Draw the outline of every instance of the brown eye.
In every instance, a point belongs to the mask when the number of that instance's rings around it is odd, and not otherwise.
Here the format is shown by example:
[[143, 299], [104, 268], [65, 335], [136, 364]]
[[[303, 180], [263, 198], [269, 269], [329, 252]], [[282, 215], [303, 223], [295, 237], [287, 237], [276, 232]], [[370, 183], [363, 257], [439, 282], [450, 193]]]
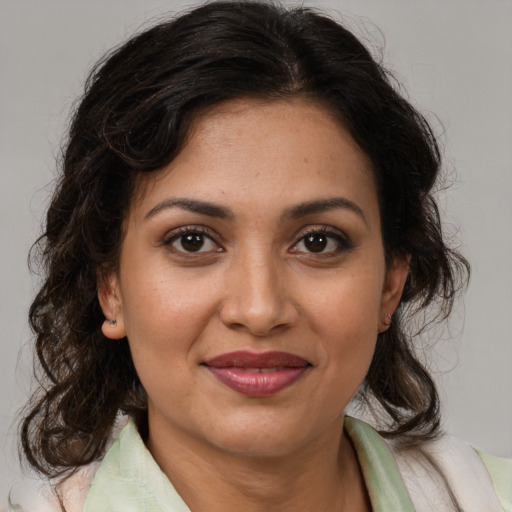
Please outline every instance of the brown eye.
[[334, 255], [344, 250], [347, 250], [351, 248], [351, 244], [349, 242], [341, 233], [322, 230], [307, 233], [291, 248], [291, 253], [314, 254]]
[[179, 242], [184, 250], [191, 252], [197, 252], [203, 247], [204, 243], [204, 236], [201, 234], [187, 234], [180, 237]]
[[304, 245], [307, 250], [311, 252], [323, 252], [326, 248], [328, 244], [329, 239], [325, 234], [321, 233], [316, 233], [308, 235], [304, 238]]
[[214, 240], [203, 232], [193, 230], [195, 231], [187, 231], [172, 237], [169, 241], [164, 243], [164, 245], [169, 245], [178, 252], [187, 253], [201, 253], [221, 250]]

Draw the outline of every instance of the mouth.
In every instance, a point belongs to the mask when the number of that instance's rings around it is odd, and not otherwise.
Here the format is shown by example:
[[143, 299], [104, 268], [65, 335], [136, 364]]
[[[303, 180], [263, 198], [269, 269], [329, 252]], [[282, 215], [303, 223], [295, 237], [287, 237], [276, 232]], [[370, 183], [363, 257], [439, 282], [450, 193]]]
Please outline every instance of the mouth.
[[239, 351], [220, 355], [202, 364], [222, 383], [241, 394], [253, 397], [263, 397], [273, 395], [297, 382], [312, 365], [304, 359], [296, 355], [284, 352], [275, 352], [255, 353], [244, 351]]

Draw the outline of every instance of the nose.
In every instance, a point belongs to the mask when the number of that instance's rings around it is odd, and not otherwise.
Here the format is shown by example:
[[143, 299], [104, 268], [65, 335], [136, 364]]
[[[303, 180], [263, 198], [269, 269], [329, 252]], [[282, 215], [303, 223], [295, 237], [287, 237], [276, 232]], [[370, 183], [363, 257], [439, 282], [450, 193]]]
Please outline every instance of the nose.
[[220, 317], [222, 322], [231, 329], [247, 332], [254, 336], [264, 337], [286, 329], [296, 324], [299, 317], [299, 310], [292, 297], [292, 287], [287, 276], [286, 270], [273, 259], [271, 255], [263, 256], [253, 256], [234, 262], [231, 266], [226, 278], [225, 296], [220, 308]]

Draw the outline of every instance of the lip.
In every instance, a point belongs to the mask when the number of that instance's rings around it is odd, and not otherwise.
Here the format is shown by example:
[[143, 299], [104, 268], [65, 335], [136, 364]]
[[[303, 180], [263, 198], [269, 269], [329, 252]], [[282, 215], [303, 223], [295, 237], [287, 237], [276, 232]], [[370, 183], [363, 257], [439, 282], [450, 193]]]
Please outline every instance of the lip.
[[261, 397], [273, 395], [290, 386], [300, 379], [311, 365], [308, 361], [296, 355], [284, 352], [273, 352], [256, 353], [245, 351], [238, 351], [219, 355], [203, 364], [218, 380], [230, 388], [242, 394], [253, 397]]

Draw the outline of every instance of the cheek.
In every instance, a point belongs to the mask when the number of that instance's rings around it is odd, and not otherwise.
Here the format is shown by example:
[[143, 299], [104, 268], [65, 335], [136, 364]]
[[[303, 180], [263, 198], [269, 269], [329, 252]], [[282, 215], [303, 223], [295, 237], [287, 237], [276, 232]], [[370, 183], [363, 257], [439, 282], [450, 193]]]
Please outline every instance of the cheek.
[[170, 373], [171, 365], [173, 374], [178, 375], [181, 368], [189, 364], [194, 364], [194, 344], [215, 311], [215, 299], [212, 294], [213, 287], [202, 286], [198, 290], [197, 283], [185, 277], [183, 273], [174, 273], [167, 270], [160, 272], [135, 272], [127, 274], [138, 278], [126, 279], [126, 287], [122, 289], [123, 303], [123, 317], [133, 359], [141, 380], [165, 366], [164, 374]]
[[313, 329], [318, 338], [323, 340], [320, 364], [325, 366], [327, 373], [335, 388], [339, 389], [344, 388], [351, 393], [356, 391], [364, 378], [372, 360], [378, 333], [381, 293], [381, 281], [375, 271], [341, 276], [337, 279], [332, 279], [322, 287], [322, 293], [318, 293], [311, 297], [309, 303], [310, 317]]
[[165, 403], [170, 400], [177, 405], [187, 398], [188, 387], [194, 384], [191, 380], [191, 369], [196, 363], [193, 356], [194, 343], [202, 328], [202, 320], [198, 314], [197, 308], [188, 297], [173, 294], [171, 289], [170, 294], [158, 292], [159, 301], [146, 301], [142, 293], [128, 304], [126, 310], [126, 331], [132, 357], [139, 378], [150, 399], [160, 403]]
[[319, 330], [329, 329], [340, 334], [345, 333], [378, 333], [378, 329], [382, 289], [382, 278], [380, 273], [370, 266], [360, 271], [354, 272], [347, 272], [341, 271], [334, 275], [329, 276], [322, 282], [313, 287], [313, 293], [309, 292], [309, 297], [304, 300], [311, 313], [315, 328]]

